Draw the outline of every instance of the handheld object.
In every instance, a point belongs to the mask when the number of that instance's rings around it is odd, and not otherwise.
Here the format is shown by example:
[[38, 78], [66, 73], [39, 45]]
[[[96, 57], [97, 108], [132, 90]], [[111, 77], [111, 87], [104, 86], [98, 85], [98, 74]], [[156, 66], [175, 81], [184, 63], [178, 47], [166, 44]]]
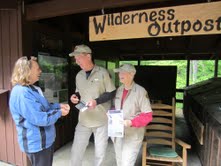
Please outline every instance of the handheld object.
[[83, 112], [88, 109], [88, 107], [84, 101], [80, 101], [77, 105], [75, 105], [76, 108], [82, 112]]

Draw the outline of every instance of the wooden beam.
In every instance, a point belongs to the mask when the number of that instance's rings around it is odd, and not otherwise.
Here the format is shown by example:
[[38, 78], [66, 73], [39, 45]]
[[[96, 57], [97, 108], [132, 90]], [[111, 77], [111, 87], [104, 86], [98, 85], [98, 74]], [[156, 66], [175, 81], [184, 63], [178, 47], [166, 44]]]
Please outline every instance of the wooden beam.
[[17, 0], [9, 0], [5, 1], [0, 1], [0, 10], [6, 10], [17, 9]]
[[108, 8], [123, 7], [127, 6], [140, 5], [142, 4], [153, 3], [166, 1], [168, 0], [147, 0], [149, 1], [145, 0], [128, 0], [124, 1], [114, 0], [103, 0], [103, 4], [104, 8]]
[[104, 9], [107, 8], [112, 8], [129, 6], [145, 4], [150, 3], [161, 2], [166, 1], [168, 0], [128, 0], [124, 1], [114, 0], [67, 0], [51, 0], [49, 1], [42, 2], [40, 3], [30, 4], [25, 7], [26, 9], [26, 19], [30, 21], [36, 20], [53, 17], [60, 16], [69, 15], [79, 13], [87, 12]]
[[190, 80], [190, 59], [187, 59], [187, 64], [186, 77], [186, 86], [189, 86]]

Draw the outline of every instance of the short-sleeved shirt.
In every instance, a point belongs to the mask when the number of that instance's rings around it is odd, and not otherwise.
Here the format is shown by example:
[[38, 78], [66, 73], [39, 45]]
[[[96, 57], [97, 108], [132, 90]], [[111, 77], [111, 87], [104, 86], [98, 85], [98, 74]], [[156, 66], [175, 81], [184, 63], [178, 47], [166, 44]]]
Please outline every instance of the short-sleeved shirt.
[[[123, 115], [125, 120], [130, 120], [132, 119], [141, 113], [145, 113], [152, 112], [152, 111], [148, 95], [146, 90], [141, 86], [133, 82], [131, 88], [128, 92], [126, 98], [125, 96], [124, 102], [121, 108], [121, 104], [124, 87], [124, 85], [121, 85], [117, 90], [117, 92], [114, 100], [115, 108], [115, 109], [122, 109], [123, 111]], [[138, 128], [132, 127], [128, 127], [126, 128], [125, 129], [125, 135], [128, 139], [128, 137], [132, 139], [143, 139], [144, 131], [144, 127]]]
[[[100, 95], [106, 92], [111, 92], [115, 90], [116, 89], [111, 78], [109, 73], [105, 68], [101, 67], [95, 65], [88, 78], [86, 76], [86, 72], [82, 70], [77, 74], [76, 79], [76, 92], [79, 92], [82, 101], [87, 102], [93, 99], [99, 98]], [[87, 110], [83, 112], [79, 112], [79, 123], [87, 127], [96, 127], [101, 126], [107, 123], [107, 117], [106, 113], [108, 109], [110, 109], [111, 105], [111, 101], [110, 101], [103, 103], [96, 106], [96, 108], [91, 110]]]

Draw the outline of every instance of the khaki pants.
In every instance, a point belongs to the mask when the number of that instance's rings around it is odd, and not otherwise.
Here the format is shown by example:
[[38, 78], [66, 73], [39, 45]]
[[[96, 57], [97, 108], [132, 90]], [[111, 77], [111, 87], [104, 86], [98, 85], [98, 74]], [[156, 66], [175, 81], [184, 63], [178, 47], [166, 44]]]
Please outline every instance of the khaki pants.
[[117, 166], [134, 166], [140, 149], [142, 144], [142, 140], [133, 140], [125, 138], [112, 138], [116, 155]]
[[95, 157], [94, 166], [103, 166], [104, 161], [108, 142], [107, 125], [102, 126], [98, 127], [89, 128], [81, 125], [81, 124], [78, 123], [75, 130], [74, 142], [73, 143], [71, 153], [71, 166], [82, 166], [82, 162], [86, 148], [87, 147], [89, 143], [89, 139], [92, 133], [94, 134], [95, 148]]

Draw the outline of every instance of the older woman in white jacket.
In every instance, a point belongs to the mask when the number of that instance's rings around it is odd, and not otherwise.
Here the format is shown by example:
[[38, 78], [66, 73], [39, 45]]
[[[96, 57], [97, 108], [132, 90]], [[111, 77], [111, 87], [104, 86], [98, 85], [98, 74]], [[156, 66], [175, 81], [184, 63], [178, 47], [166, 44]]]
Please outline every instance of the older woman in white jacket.
[[114, 101], [116, 111], [120, 109], [123, 111], [125, 131], [123, 138], [112, 138], [114, 145], [116, 156], [117, 166], [134, 166], [138, 154], [141, 147], [145, 131], [145, 127], [148, 123], [152, 121], [152, 110], [150, 104], [149, 98], [146, 90], [142, 87], [134, 82], [134, 77], [136, 70], [134, 66], [130, 64], [125, 64], [118, 68], [113, 71], [119, 73], [119, 79], [122, 84], [117, 90], [116, 95]]

